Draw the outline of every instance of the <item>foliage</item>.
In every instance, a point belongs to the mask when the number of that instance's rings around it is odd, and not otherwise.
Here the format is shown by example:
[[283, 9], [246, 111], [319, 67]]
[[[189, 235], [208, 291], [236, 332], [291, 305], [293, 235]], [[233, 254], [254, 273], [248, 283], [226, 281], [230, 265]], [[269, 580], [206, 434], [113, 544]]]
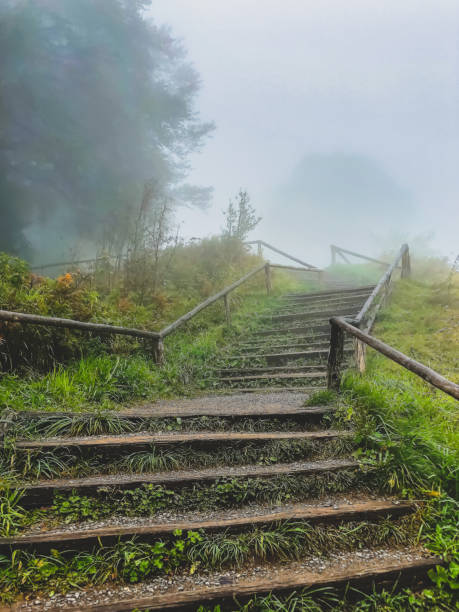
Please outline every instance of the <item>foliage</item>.
[[328, 390], [320, 390], [312, 393], [304, 403], [304, 406], [324, 406], [329, 405], [336, 401], [337, 397], [336, 391]]
[[237, 195], [236, 202], [230, 201], [227, 209], [224, 213], [225, 220], [224, 235], [230, 238], [236, 238], [242, 241], [247, 239], [248, 234], [261, 222], [261, 217], [257, 217], [255, 208], [250, 203], [250, 198], [248, 192], [241, 189]]
[[18, 0], [1, 4], [0, 15], [2, 26], [0, 54], [3, 58], [1, 119], [5, 129], [1, 132], [0, 151], [2, 167], [9, 167], [0, 183], [3, 219], [1, 231], [2, 244], [12, 252], [27, 252], [25, 228], [45, 224], [40, 233], [44, 244], [55, 244], [60, 231], [65, 235], [65, 248], [70, 238], [82, 236], [90, 239], [104, 227], [113, 234], [126, 224], [133, 212], [128, 203], [139, 201], [144, 180], [154, 178], [157, 193], [174, 195], [175, 199], [194, 203], [198, 197], [187, 185], [177, 188], [186, 173], [188, 154], [197, 149], [213, 126], [201, 123], [195, 110], [195, 100], [199, 87], [198, 75], [188, 62], [182, 44], [175, 40], [168, 29], [156, 26], [146, 15], [147, 0], [130, 1], [126, 0], [50, 0], [38, 3]]
[[25, 513], [19, 503], [24, 493], [19, 489], [14, 489], [7, 486], [0, 489], [0, 536], [7, 537], [14, 534], [22, 524], [25, 517]]
[[370, 545], [380, 546], [392, 541], [398, 544], [410, 542], [416, 533], [416, 529], [406, 530], [399, 524], [385, 520], [372, 523], [351, 523], [329, 528], [321, 526], [313, 527], [303, 522], [285, 522], [268, 529], [250, 529], [236, 534], [187, 531], [175, 530], [170, 537], [148, 543], [139, 543], [135, 539], [118, 543], [112, 547], [104, 547], [81, 553], [70, 551], [61, 552], [53, 551], [47, 556], [14, 551], [10, 562], [5, 558], [0, 559], [0, 584], [7, 593], [40, 589], [65, 591], [70, 587], [81, 587], [91, 584], [101, 584], [108, 581], [134, 583], [159, 573], [168, 573], [180, 567], [189, 567], [192, 574], [198, 567], [214, 569], [226, 566], [239, 566], [249, 560], [280, 559], [297, 559], [307, 554], [317, 554], [326, 555], [330, 549], [353, 550]]
[[168, 573], [183, 564], [187, 557], [187, 550], [202, 537], [199, 533], [192, 531], [184, 533], [180, 530], [175, 530], [168, 541], [159, 540], [152, 543], [139, 543], [134, 540], [120, 542], [111, 548], [101, 548], [86, 552], [62, 553], [53, 549], [50, 555], [41, 556], [17, 550], [13, 551], [11, 558], [0, 556], [0, 584], [3, 598], [8, 599], [20, 592], [36, 591], [38, 589], [53, 591], [57, 590], [65, 592], [71, 588], [76, 588], [90, 584], [102, 584], [108, 581], [135, 583], [159, 573]]
[[[343, 392], [339, 411], [342, 421], [353, 421], [361, 448], [357, 454], [363, 465], [376, 469], [381, 488], [407, 496], [430, 500], [421, 535], [426, 546], [444, 559], [444, 565], [428, 572], [437, 589], [426, 589], [418, 596], [408, 592], [393, 609], [423, 610], [427, 609], [450, 610], [457, 608], [450, 607], [459, 586], [459, 556], [458, 547], [459, 453], [458, 402], [379, 354], [369, 352], [366, 372], [363, 376], [348, 373], [343, 382]], [[454, 381], [459, 381], [459, 364], [457, 351], [458, 329], [456, 323], [459, 312], [459, 278], [449, 273], [448, 278], [433, 282], [406, 281], [398, 286], [392, 297], [391, 305], [384, 310], [374, 331], [375, 335], [410, 356], [428, 365]], [[358, 609], [378, 609], [370, 607]]]

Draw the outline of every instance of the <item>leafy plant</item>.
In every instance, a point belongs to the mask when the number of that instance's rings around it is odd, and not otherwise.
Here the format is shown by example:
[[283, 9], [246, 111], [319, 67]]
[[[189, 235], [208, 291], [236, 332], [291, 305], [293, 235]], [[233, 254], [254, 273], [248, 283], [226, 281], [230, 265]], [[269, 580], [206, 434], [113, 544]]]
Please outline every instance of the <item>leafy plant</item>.
[[26, 516], [24, 509], [20, 505], [21, 498], [23, 497], [23, 491], [17, 488], [13, 489], [8, 487], [3, 487], [0, 491], [0, 536], [7, 537], [13, 535], [19, 528], [22, 524]]

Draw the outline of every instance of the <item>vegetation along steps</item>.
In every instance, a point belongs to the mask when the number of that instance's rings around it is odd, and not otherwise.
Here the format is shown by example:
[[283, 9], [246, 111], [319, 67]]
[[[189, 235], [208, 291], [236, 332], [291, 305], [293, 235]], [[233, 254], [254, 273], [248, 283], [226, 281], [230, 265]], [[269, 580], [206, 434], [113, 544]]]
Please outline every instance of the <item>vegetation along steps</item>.
[[[220, 354], [207, 381], [213, 392], [190, 399], [169, 400], [97, 413], [29, 411], [12, 415], [5, 453], [9, 465], [17, 468], [22, 506], [33, 518], [19, 533], [9, 533], [0, 538], [0, 553], [41, 565], [53, 558], [70, 565], [78, 580], [67, 595], [54, 588], [52, 600], [38, 593], [5, 609], [13, 611], [44, 610], [67, 611], [198, 610], [200, 606], [221, 606], [221, 610], [234, 610], [234, 597], [240, 604], [258, 595], [331, 587], [345, 591], [348, 585], [370, 591], [375, 584], [420, 585], [439, 560], [418, 545], [421, 504], [381, 495], [373, 466], [363, 468], [352, 454], [359, 442], [340, 412], [335, 394], [326, 388], [331, 339], [329, 317], [342, 315], [357, 316], [375, 286], [365, 286], [286, 296], [273, 305], [271, 315], [254, 317], [250, 329]], [[355, 349], [344, 338], [335, 353], [348, 362]], [[85, 563], [92, 567], [84, 579]]]

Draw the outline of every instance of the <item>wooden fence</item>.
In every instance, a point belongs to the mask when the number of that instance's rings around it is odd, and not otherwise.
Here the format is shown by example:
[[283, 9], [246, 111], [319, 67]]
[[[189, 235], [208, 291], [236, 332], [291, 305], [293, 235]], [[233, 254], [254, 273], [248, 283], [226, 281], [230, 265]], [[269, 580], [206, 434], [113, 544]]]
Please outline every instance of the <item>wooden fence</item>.
[[[151, 341], [153, 357], [156, 363], [162, 363], [164, 356], [164, 339], [194, 317], [200, 312], [221, 299], [224, 301], [226, 320], [229, 326], [231, 322], [230, 293], [256, 275], [264, 271], [266, 288], [268, 295], [272, 289], [272, 280], [271, 271], [272, 267], [303, 271], [314, 271], [318, 276], [320, 283], [322, 279], [322, 272], [319, 268], [311, 267], [309, 269], [266, 263], [260, 265], [233, 283], [207, 299], [169, 325], [158, 332], [88, 322], [84, 322], [68, 319], [36, 315], [0, 310], [0, 321], [74, 329], [99, 334], [116, 334], [127, 335]], [[280, 253], [304, 265], [309, 265], [287, 254]], [[80, 263], [89, 263], [105, 259], [101, 258], [97, 260], [80, 260]], [[58, 266], [65, 265], [66, 261], [49, 265]]]
[[369, 334], [374, 323], [377, 314], [390, 295], [392, 289], [394, 273], [397, 269], [401, 269], [401, 278], [408, 278], [411, 273], [411, 267], [409, 249], [408, 245], [404, 244], [396, 258], [383, 275], [355, 319], [340, 317], [332, 317], [330, 321], [331, 329], [328, 362], [328, 388], [339, 390], [341, 381], [344, 355], [344, 348], [345, 332], [354, 338], [356, 368], [362, 373], [365, 369], [366, 346], [371, 347], [400, 365], [456, 399], [459, 399], [459, 386], [423, 364], [412, 359], [396, 349], [375, 338]]

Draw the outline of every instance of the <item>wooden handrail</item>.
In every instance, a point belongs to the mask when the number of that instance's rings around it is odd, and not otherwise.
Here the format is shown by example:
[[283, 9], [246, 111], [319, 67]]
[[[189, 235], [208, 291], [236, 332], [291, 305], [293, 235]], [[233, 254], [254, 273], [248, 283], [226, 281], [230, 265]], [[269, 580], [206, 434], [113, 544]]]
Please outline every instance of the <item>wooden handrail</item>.
[[396, 349], [366, 333], [356, 327], [349, 321], [342, 317], [332, 317], [330, 321], [332, 328], [332, 337], [334, 337], [334, 343], [330, 346], [328, 379], [329, 387], [334, 388], [339, 388], [339, 370], [336, 366], [340, 360], [340, 353], [342, 353], [343, 337], [343, 332], [346, 332], [390, 359], [454, 398], [459, 400], [459, 385], [447, 379], [432, 369], [417, 361], [412, 359]]
[[302, 267], [285, 265], [281, 264], [277, 264], [270, 262], [270, 265], [272, 268], [285, 269], [303, 272], [310, 272], [317, 273], [319, 269], [313, 268], [315, 269]]
[[226, 296], [235, 289], [261, 271], [266, 270], [267, 278], [270, 273], [270, 263], [264, 263], [222, 290], [216, 294], [208, 298], [190, 311], [160, 331], [160, 336], [164, 338], [186, 322], [195, 316], [204, 309], [220, 299]]
[[0, 310], [0, 321], [4, 321], [17, 323], [34, 324], [38, 325], [74, 329], [98, 333], [108, 333], [126, 335], [155, 340], [161, 337], [160, 333], [146, 330], [142, 330], [106, 324], [101, 324], [89, 322], [83, 322], [70, 319], [37, 315]]
[[380, 265], [389, 266], [390, 264], [386, 262], [346, 249], [343, 248], [336, 245], [331, 244], [330, 246], [332, 258], [332, 264], [336, 264], [336, 254], [340, 255], [346, 263], [350, 263], [348, 259], [343, 255], [345, 253]]
[[208, 298], [190, 311], [159, 332], [135, 329], [112, 325], [78, 321], [76, 320], [0, 310], [0, 321], [56, 327], [81, 330], [86, 332], [128, 335], [153, 341], [154, 360], [159, 363], [163, 360], [163, 339], [203, 310], [221, 298], [225, 301], [226, 320], [230, 323], [230, 315], [228, 295], [239, 286], [263, 270], [265, 270], [265, 279], [268, 295], [271, 290], [271, 267], [269, 263], [264, 263], [242, 277], [216, 294]]
[[101, 261], [106, 261], [110, 259], [116, 259], [121, 256], [115, 255], [105, 255], [96, 258], [79, 260], [74, 261], [70, 262], [68, 261], [45, 264], [30, 267], [31, 271], [63, 266], [73, 266], [81, 264], [98, 262]]
[[263, 246], [285, 257], [294, 261], [307, 268], [312, 270], [319, 271], [317, 267], [307, 263], [293, 256], [288, 254], [273, 246], [261, 240], [257, 240], [253, 241], [249, 241], [244, 243], [248, 245], [256, 244], [260, 247]]
[[410, 275], [409, 262], [409, 248], [407, 244], [403, 244], [396, 258], [383, 275], [362, 307], [355, 319], [356, 324], [360, 325], [362, 322], [377, 298], [383, 289], [388, 290], [394, 270], [398, 267], [401, 260], [402, 260], [402, 277], [406, 277]]

